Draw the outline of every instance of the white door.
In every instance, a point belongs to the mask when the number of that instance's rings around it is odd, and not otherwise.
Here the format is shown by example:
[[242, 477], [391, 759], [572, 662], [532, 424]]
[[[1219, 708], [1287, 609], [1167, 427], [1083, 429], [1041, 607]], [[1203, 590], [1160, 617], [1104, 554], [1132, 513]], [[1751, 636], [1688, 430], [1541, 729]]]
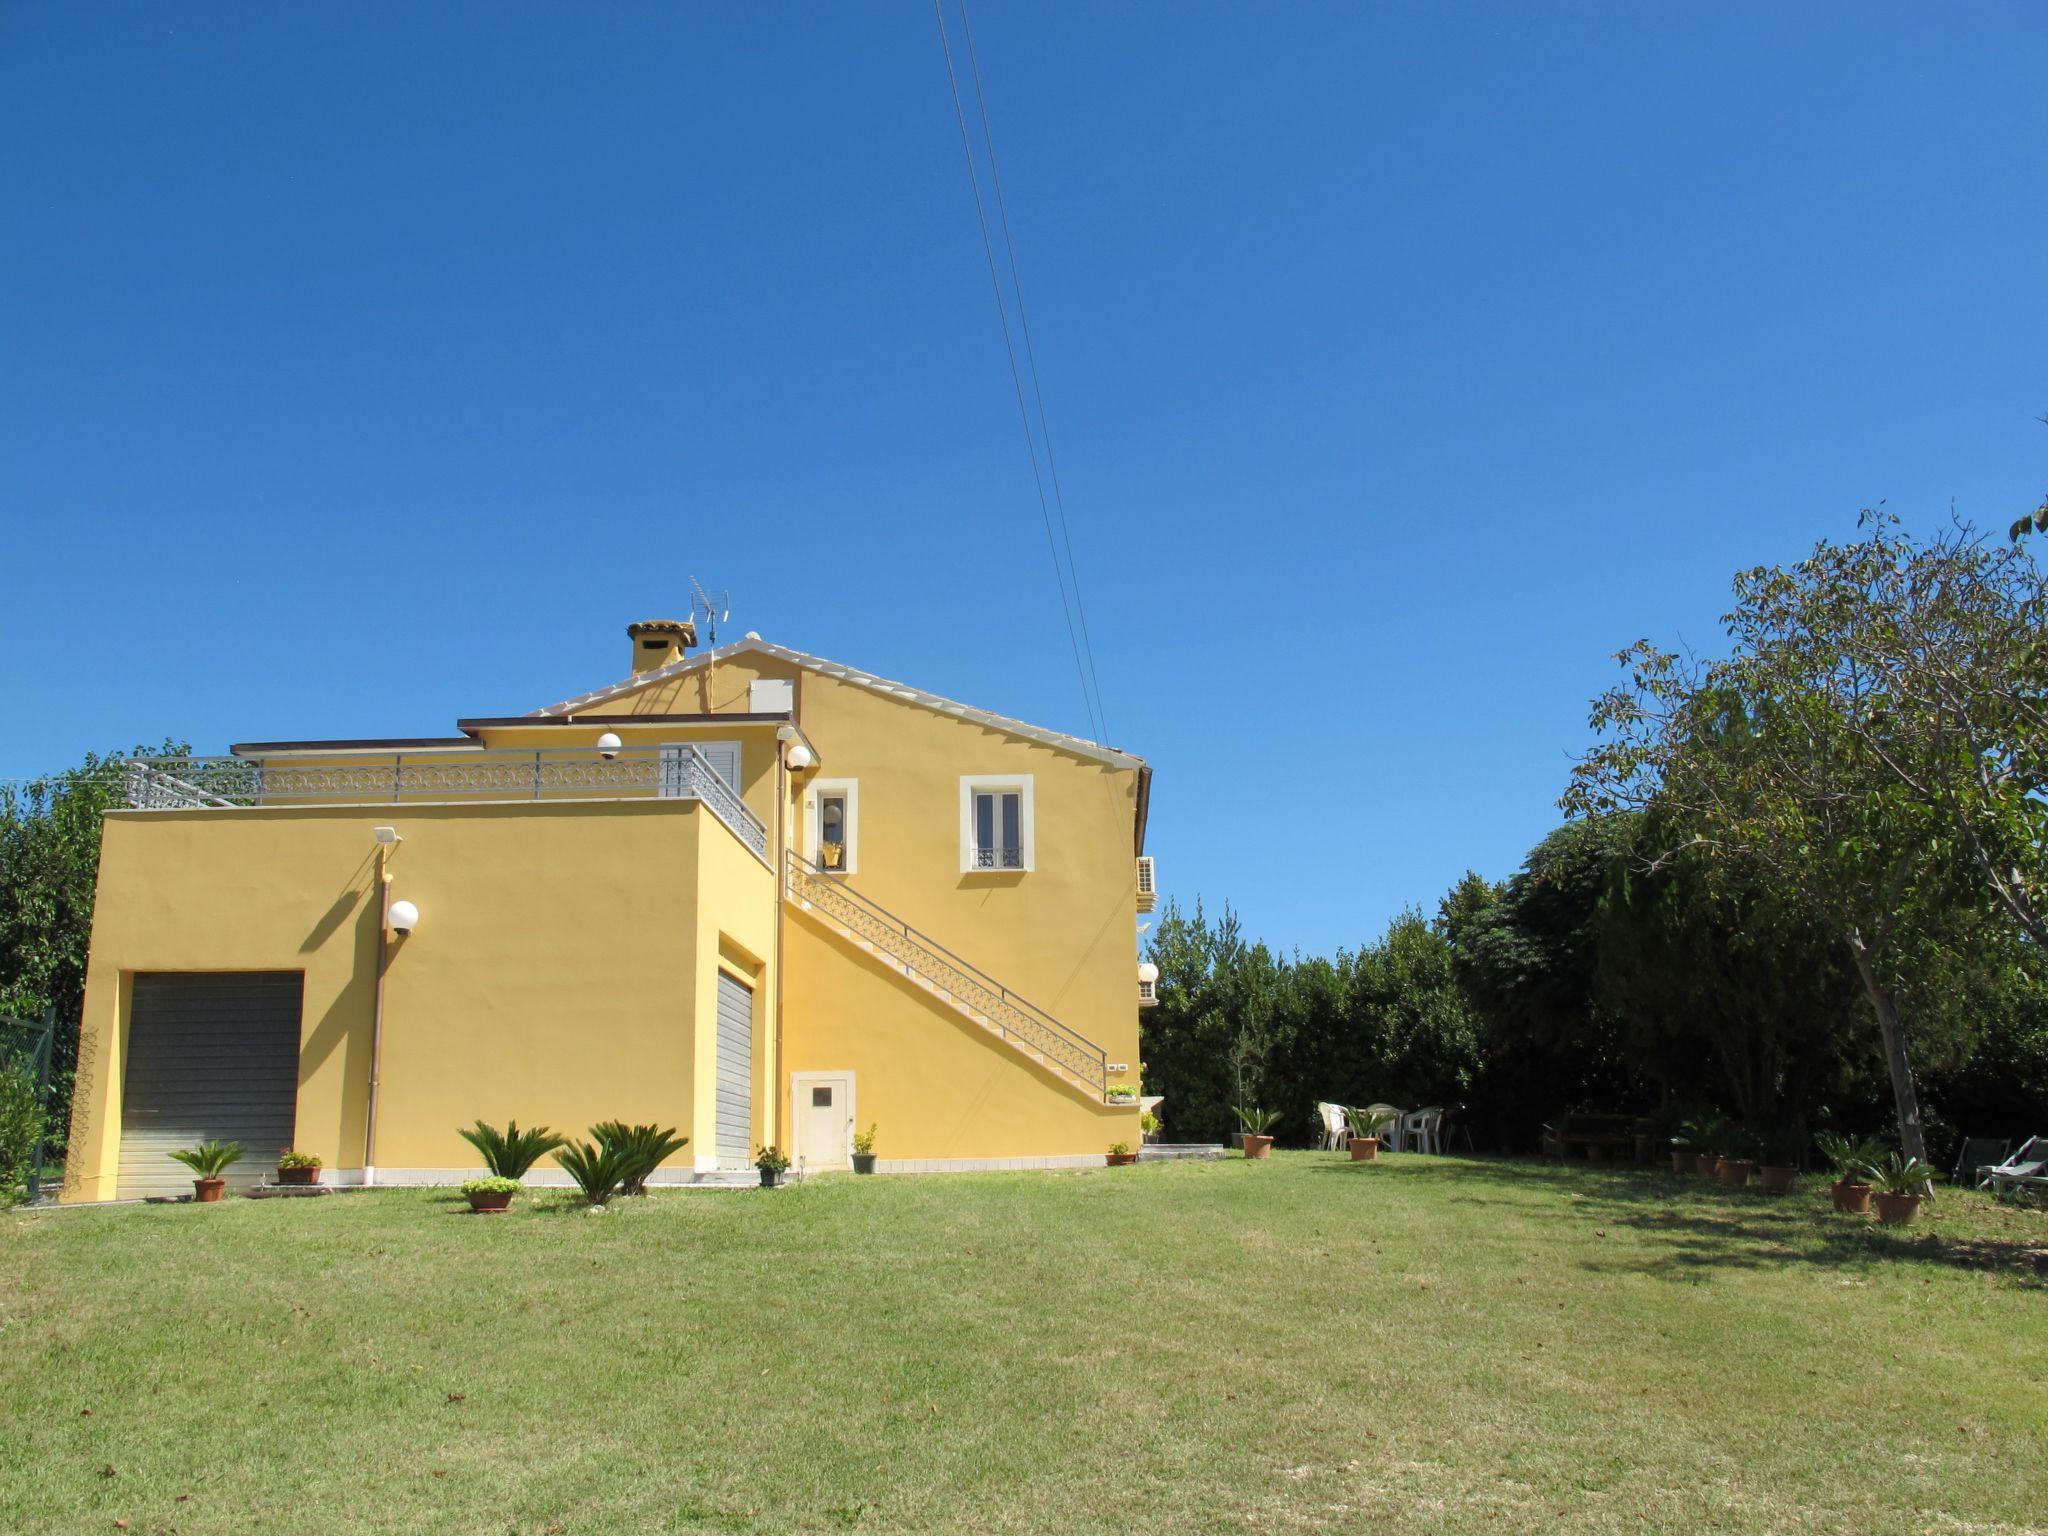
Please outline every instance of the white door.
[[792, 1155], [807, 1172], [850, 1168], [851, 1139], [854, 1133], [854, 1076], [850, 1073], [792, 1073], [792, 1117], [795, 1134]]

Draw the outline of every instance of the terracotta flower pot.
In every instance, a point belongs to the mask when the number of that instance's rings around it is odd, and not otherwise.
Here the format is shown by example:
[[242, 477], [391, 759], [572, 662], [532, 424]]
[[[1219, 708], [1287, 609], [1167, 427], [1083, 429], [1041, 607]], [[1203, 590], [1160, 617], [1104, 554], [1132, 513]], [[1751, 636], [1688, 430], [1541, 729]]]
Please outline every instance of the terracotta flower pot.
[[1738, 1189], [1746, 1187], [1751, 1173], [1756, 1165], [1752, 1160], [1723, 1158], [1719, 1167], [1719, 1176], [1724, 1187]]
[[1763, 1191], [1768, 1194], [1781, 1195], [1790, 1192], [1798, 1176], [1797, 1168], [1766, 1165], [1760, 1169], [1760, 1180]]
[[512, 1203], [515, 1191], [483, 1191], [469, 1192], [466, 1196], [474, 1213], [495, 1213], [507, 1211]]
[[1274, 1141], [1272, 1136], [1245, 1134], [1242, 1139], [1243, 1154], [1247, 1160], [1263, 1160], [1267, 1158]]
[[1831, 1193], [1837, 1209], [1847, 1214], [1867, 1214], [1871, 1207], [1872, 1188], [1868, 1184], [1842, 1179], [1831, 1186]]
[[1672, 1171], [1677, 1174], [1688, 1174], [1692, 1172], [1698, 1155], [1690, 1152], [1674, 1150], [1671, 1154]]
[[1138, 1154], [1134, 1152], [1128, 1153], [1105, 1153], [1108, 1166], [1115, 1167], [1132, 1165], [1138, 1161]]
[[1700, 1177], [1712, 1179], [1718, 1177], [1722, 1160], [1720, 1154], [1714, 1153], [1700, 1154], [1696, 1159], [1694, 1171]]
[[1355, 1162], [1377, 1160], [1380, 1148], [1379, 1137], [1353, 1137], [1349, 1142], [1350, 1159]]
[[223, 1177], [195, 1178], [195, 1200], [199, 1203], [219, 1203], [222, 1199], [226, 1181]]
[[1918, 1194], [1876, 1191], [1869, 1194], [1869, 1200], [1875, 1207], [1879, 1220], [1882, 1224], [1903, 1226], [1912, 1224], [1924, 1197]]
[[277, 1171], [278, 1182], [282, 1185], [310, 1186], [318, 1183], [322, 1169], [320, 1165], [307, 1166], [279, 1167]]
[[1585, 1158], [1591, 1164], [1603, 1164], [1607, 1162], [1609, 1157], [1609, 1150], [1605, 1145], [1597, 1143], [1588, 1143], [1585, 1148]]

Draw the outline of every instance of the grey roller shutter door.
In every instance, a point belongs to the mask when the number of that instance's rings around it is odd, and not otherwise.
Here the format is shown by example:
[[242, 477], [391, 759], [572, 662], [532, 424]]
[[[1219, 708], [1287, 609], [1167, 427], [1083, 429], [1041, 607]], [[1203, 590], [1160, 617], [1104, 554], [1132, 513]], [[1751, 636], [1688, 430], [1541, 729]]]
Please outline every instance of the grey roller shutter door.
[[720, 1167], [745, 1167], [750, 1160], [751, 1107], [753, 1068], [752, 1029], [753, 990], [722, 971], [717, 978], [716, 1154]]
[[295, 1126], [303, 978], [301, 972], [139, 973], [134, 978], [123, 1080], [118, 1197], [191, 1193], [192, 1173], [167, 1155], [204, 1137], [242, 1143], [245, 1157], [226, 1172], [231, 1186], [245, 1186], [273, 1176], [277, 1154], [291, 1144]]

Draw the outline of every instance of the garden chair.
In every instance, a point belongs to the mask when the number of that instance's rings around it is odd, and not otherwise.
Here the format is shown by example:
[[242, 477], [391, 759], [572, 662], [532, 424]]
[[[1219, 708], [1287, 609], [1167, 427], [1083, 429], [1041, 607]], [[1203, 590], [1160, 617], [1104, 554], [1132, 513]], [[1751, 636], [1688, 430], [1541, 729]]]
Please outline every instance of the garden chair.
[[1951, 1175], [1951, 1183], [1958, 1188], [1982, 1188], [1979, 1173], [2004, 1161], [2011, 1152], [2011, 1141], [1997, 1138], [1964, 1138]]
[[1349, 1123], [1344, 1107], [1334, 1103], [1320, 1101], [1315, 1105], [1322, 1124], [1321, 1148], [1327, 1150], [1341, 1149], [1348, 1144], [1350, 1137]]
[[1403, 1150], [1404, 1144], [1402, 1133], [1403, 1112], [1395, 1106], [1383, 1103], [1376, 1103], [1367, 1107], [1368, 1114], [1375, 1116], [1382, 1127], [1379, 1134], [1384, 1149], [1394, 1151]]
[[1989, 1187], [1997, 1197], [2021, 1189], [2048, 1192], [2048, 1138], [2033, 1137], [2002, 1163], [1978, 1169], [1983, 1178], [1978, 1187]]
[[1439, 1150], [1437, 1133], [1442, 1114], [1441, 1106], [1429, 1106], [1405, 1116], [1402, 1122], [1402, 1139], [1405, 1146], [1426, 1153], [1435, 1153]]

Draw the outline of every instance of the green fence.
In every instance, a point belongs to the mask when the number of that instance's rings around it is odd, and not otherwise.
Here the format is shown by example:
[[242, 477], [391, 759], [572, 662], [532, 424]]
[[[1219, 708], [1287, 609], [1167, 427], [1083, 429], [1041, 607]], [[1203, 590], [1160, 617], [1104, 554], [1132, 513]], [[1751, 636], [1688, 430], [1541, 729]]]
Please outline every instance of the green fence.
[[52, 1007], [38, 1023], [0, 1016], [0, 1067], [21, 1068], [33, 1085], [36, 1103], [45, 1120], [32, 1152], [26, 1178], [26, 1196], [32, 1204], [40, 1198], [45, 1153], [50, 1131], [48, 1123], [53, 1048], [57, 1025], [56, 1011]]

